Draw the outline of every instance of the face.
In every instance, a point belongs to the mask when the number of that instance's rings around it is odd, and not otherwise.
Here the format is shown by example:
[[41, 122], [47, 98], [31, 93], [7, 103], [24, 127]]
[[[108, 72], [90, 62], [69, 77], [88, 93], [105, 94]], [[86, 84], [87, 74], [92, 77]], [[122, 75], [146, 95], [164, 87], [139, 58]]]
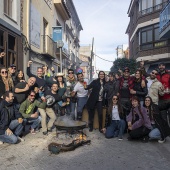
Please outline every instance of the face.
[[113, 104], [117, 104], [118, 100], [118, 97], [117, 96], [113, 96], [112, 100]]
[[81, 82], [85, 81], [84, 80], [84, 76], [81, 74], [78, 75], [78, 80]]
[[125, 70], [123, 74], [125, 78], [128, 78], [130, 75], [129, 71], [127, 70]]
[[136, 79], [139, 79], [140, 77], [140, 72], [138, 71], [136, 71], [135, 75]]
[[68, 77], [71, 78], [73, 78], [74, 74], [73, 71], [69, 71], [68, 73]]
[[151, 79], [155, 79], [157, 74], [159, 73], [155, 70], [154, 70], [150, 73], [150, 77]]
[[132, 100], [132, 103], [133, 107], [137, 107], [139, 104], [137, 100]]
[[53, 84], [51, 88], [52, 91], [57, 92], [58, 88], [58, 85], [57, 84]]
[[144, 67], [144, 61], [141, 61], [140, 63], [140, 67]]
[[28, 97], [29, 101], [33, 102], [35, 99], [35, 94], [36, 93], [32, 92], [31, 93]]
[[34, 77], [32, 77], [28, 79], [28, 84], [30, 87], [34, 85], [36, 80]]
[[113, 81], [114, 79], [115, 78], [111, 75], [109, 75], [109, 81]]
[[6, 69], [2, 69], [1, 72], [1, 76], [3, 77], [7, 77], [8, 73]]
[[62, 77], [58, 77], [57, 80], [60, 82], [62, 82], [63, 78]]
[[37, 72], [37, 76], [40, 77], [43, 75], [43, 69], [42, 68], [38, 68]]
[[159, 65], [159, 69], [161, 72], [165, 71], [165, 65], [161, 64]]
[[19, 71], [18, 78], [23, 78], [23, 72], [21, 71]]
[[149, 107], [151, 103], [151, 102], [150, 98], [145, 98], [145, 103], [146, 107]]
[[116, 79], [119, 79], [119, 75], [117, 74], [115, 74]]
[[15, 73], [16, 71], [16, 67], [10, 67], [9, 70], [11, 74]]
[[102, 81], [105, 77], [105, 76], [104, 72], [100, 72], [99, 77]]
[[9, 97], [6, 97], [6, 101], [10, 103], [13, 103], [14, 97], [13, 93], [9, 93]]

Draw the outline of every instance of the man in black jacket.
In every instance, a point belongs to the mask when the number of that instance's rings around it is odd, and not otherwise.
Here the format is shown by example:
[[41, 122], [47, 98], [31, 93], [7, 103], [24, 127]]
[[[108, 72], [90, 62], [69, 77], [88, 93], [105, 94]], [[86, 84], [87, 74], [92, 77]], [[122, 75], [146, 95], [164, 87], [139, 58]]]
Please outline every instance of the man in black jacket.
[[20, 138], [19, 135], [21, 135], [23, 128], [23, 124], [22, 126], [23, 121], [22, 116], [18, 110], [16, 109], [14, 104], [13, 103], [14, 96], [12, 92], [6, 92], [3, 97], [4, 97], [4, 99], [0, 104], [0, 144], [4, 143], [3, 142], [15, 144], [18, 140], [22, 141], [24, 140]]

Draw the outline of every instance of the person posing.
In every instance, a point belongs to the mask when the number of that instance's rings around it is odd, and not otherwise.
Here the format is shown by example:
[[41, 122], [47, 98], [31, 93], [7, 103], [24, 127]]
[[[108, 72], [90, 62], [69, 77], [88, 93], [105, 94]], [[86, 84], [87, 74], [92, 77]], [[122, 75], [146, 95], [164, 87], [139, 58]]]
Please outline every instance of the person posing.
[[149, 134], [149, 138], [152, 139], [157, 139], [159, 143], [164, 143], [166, 138], [166, 137], [170, 135], [170, 128], [165, 120], [163, 119], [162, 118], [159, 111], [158, 105], [157, 105], [152, 102], [152, 98], [148, 96], [145, 99], [144, 107], [147, 109], [148, 118], [149, 117], [151, 122], [152, 128], [151, 132]]
[[14, 96], [12, 92], [6, 92], [4, 95], [4, 100], [1, 101], [0, 106], [0, 143], [2, 144], [3, 142], [8, 143], [14, 144], [18, 142], [18, 140], [22, 141], [24, 140], [19, 137], [21, 135], [23, 128], [23, 121], [21, 113], [18, 111], [13, 103]]
[[8, 77], [11, 78], [12, 78], [13, 83], [15, 81], [16, 73], [16, 67], [13, 63], [12, 66], [11, 64], [9, 68], [8, 66]]
[[109, 81], [105, 84], [104, 89], [105, 93], [106, 91], [106, 96], [108, 107], [111, 103], [112, 105], [112, 98], [113, 96], [118, 94], [119, 90], [119, 80], [117, 80], [116, 82], [115, 77], [114, 75], [111, 71], [108, 76], [109, 76]]
[[148, 141], [148, 139], [147, 137], [149, 133], [151, 130], [151, 123], [149, 117], [148, 118], [146, 108], [140, 105], [140, 101], [139, 101], [138, 97], [134, 96], [132, 99], [132, 107], [131, 111], [127, 117], [126, 119], [128, 123], [128, 130], [130, 131], [129, 134], [130, 137], [128, 138], [129, 140], [134, 139], [143, 139], [144, 143], [146, 141]]
[[21, 103], [25, 101], [28, 96], [28, 94], [33, 86], [34, 86], [36, 80], [35, 77], [30, 77], [28, 80], [28, 82], [21, 82], [17, 84], [14, 88], [15, 102], [17, 104], [19, 104], [18, 106], [18, 110]]
[[99, 71], [98, 78], [99, 79], [94, 80], [89, 84], [85, 90], [92, 90], [89, 97], [86, 105], [88, 110], [89, 116], [89, 131], [92, 132], [93, 130], [93, 125], [95, 109], [95, 105], [97, 108], [98, 116], [99, 126], [99, 130], [102, 134], [101, 128], [102, 130], [102, 116], [103, 110], [102, 106], [103, 106], [104, 93], [105, 79], [105, 75], [104, 71]]
[[137, 70], [135, 73], [135, 76], [133, 89], [130, 90], [130, 93], [133, 95], [137, 96], [139, 98], [141, 106], [142, 105], [144, 104], [144, 99], [147, 94], [148, 94], [147, 86], [146, 84], [147, 84], [145, 81], [145, 86], [143, 88], [141, 84], [142, 84], [142, 74], [141, 70]]
[[14, 83], [15, 87], [18, 83], [22, 82], [25, 82], [25, 79], [23, 71], [19, 70], [16, 72], [16, 75]]
[[32, 123], [30, 133], [32, 134], [36, 134], [36, 130], [38, 130], [40, 122], [41, 122], [41, 117], [40, 117], [38, 112], [38, 108], [40, 108], [44, 109], [46, 106], [46, 102], [44, 97], [41, 98], [43, 102], [42, 103], [37, 100], [35, 100], [35, 95], [36, 95], [34, 91], [30, 91], [30, 92], [27, 99], [22, 103], [19, 110], [23, 117], [24, 117], [24, 121], [31, 123]]
[[156, 77], [157, 73], [158, 74], [157, 70], [154, 69], [150, 74], [150, 76], [146, 78], [148, 91], [148, 96], [150, 96], [151, 97], [154, 104], [158, 105], [159, 97], [159, 95], [162, 96], [164, 95], [164, 92], [162, 83], [158, 81], [158, 79]]
[[75, 85], [76, 85], [77, 82], [74, 74], [74, 71], [71, 69], [68, 70], [68, 75], [66, 85], [67, 85], [66, 92], [67, 97], [70, 97], [70, 101], [69, 105], [66, 106], [66, 110], [68, 115], [71, 115], [72, 119], [75, 119], [75, 111], [77, 99], [76, 96], [71, 97], [71, 94], [73, 90]]
[[32, 63], [32, 61], [30, 61], [28, 62], [27, 71], [27, 75], [30, 77], [35, 77], [36, 79], [35, 86], [39, 88], [45, 88], [46, 90], [46, 81], [44, 79], [43, 71], [42, 67], [38, 67], [37, 70], [37, 75], [32, 74], [30, 70], [30, 66]]
[[3, 66], [0, 70], [0, 99], [4, 93], [8, 91], [12, 91], [12, 90], [14, 86], [13, 81], [11, 77], [8, 77], [8, 72], [6, 68], [4, 67]]
[[165, 65], [165, 63], [160, 63], [158, 66], [159, 70], [159, 74], [157, 74], [157, 75], [158, 82], [159, 80], [162, 84], [164, 88], [164, 94], [163, 96], [159, 96], [159, 105], [162, 105], [163, 103], [164, 107], [164, 108], [161, 109], [166, 110], [169, 108], [170, 108], [170, 74], [167, 70], [166, 72]]
[[77, 76], [78, 81], [74, 88], [73, 93], [72, 91], [72, 96], [74, 96], [77, 92], [77, 120], [82, 120], [82, 115], [83, 109], [87, 102], [88, 96], [88, 90], [83, 89], [86, 88], [87, 83], [84, 80], [84, 78], [83, 73], [78, 73]]
[[106, 114], [106, 128], [105, 128], [101, 131], [105, 132], [105, 137], [108, 138], [119, 137], [119, 140], [122, 140], [123, 139], [123, 135], [125, 128], [126, 124], [125, 119], [125, 117], [123, 113], [123, 110], [120, 103], [119, 104], [119, 99], [117, 95], [114, 95], [112, 99], [112, 103], [110, 103], [109, 107], [108, 114]]
[[[55, 83], [54, 83], [51, 88], [51, 90], [49, 90], [45, 91], [44, 95], [47, 101], [47, 105], [46, 108], [41, 109], [40, 107], [39, 110], [39, 111], [41, 115], [42, 119], [42, 121], [41, 122], [43, 135], [47, 135], [49, 133], [47, 132], [52, 132], [52, 127], [56, 119], [56, 117], [55, 113], [53, 109], [53, 106], [58, 102], [62, 100], [62, 97], [57, 93], [58, 89], [58, 85]], [[50, 119], [48, 123], [48, 125], [46, 121], [47, 116], [47, 114]], [[65, 106], [66, 104], [67, 103], [62, 103], [62, 106]]]

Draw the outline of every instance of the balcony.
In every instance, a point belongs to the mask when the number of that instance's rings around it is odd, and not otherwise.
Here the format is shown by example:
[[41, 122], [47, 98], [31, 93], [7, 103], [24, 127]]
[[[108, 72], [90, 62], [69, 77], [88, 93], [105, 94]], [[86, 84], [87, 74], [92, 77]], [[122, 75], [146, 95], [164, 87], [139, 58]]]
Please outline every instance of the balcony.
[[167, 3], [167, 1], [162, 3], [161, 3], [152, 7], [145, 9], [141, 11], [139, 11], [138, 17], [140, 17], [151, 13], [159, 11], [165, 7]]
[[42, 35], [41, 38], [42, 38], [43, 50], [42, 55], [53, 58], [56, 58], [56, 53], [55, 55], [56, 51], [56, 43], [47, 35]]
[[65, 2], [63, 1], [65, 0], [54, 0], [54, 4], [56, 8], [56, 10], [60, 13], [61, 17], [65, 20], [69, 20], [70, 16], [70, 14], [67, 7], [66, 6]]

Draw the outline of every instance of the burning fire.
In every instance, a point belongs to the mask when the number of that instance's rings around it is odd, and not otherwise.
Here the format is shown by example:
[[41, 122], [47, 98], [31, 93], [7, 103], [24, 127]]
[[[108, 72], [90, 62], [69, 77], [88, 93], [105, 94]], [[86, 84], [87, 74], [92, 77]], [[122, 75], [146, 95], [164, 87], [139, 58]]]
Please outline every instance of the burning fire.
[[86, 141], [87, 138], [85, 134], [79, 134], [78, 137], [75, 138], [75, 141], [79, 142], [82, 141]]

